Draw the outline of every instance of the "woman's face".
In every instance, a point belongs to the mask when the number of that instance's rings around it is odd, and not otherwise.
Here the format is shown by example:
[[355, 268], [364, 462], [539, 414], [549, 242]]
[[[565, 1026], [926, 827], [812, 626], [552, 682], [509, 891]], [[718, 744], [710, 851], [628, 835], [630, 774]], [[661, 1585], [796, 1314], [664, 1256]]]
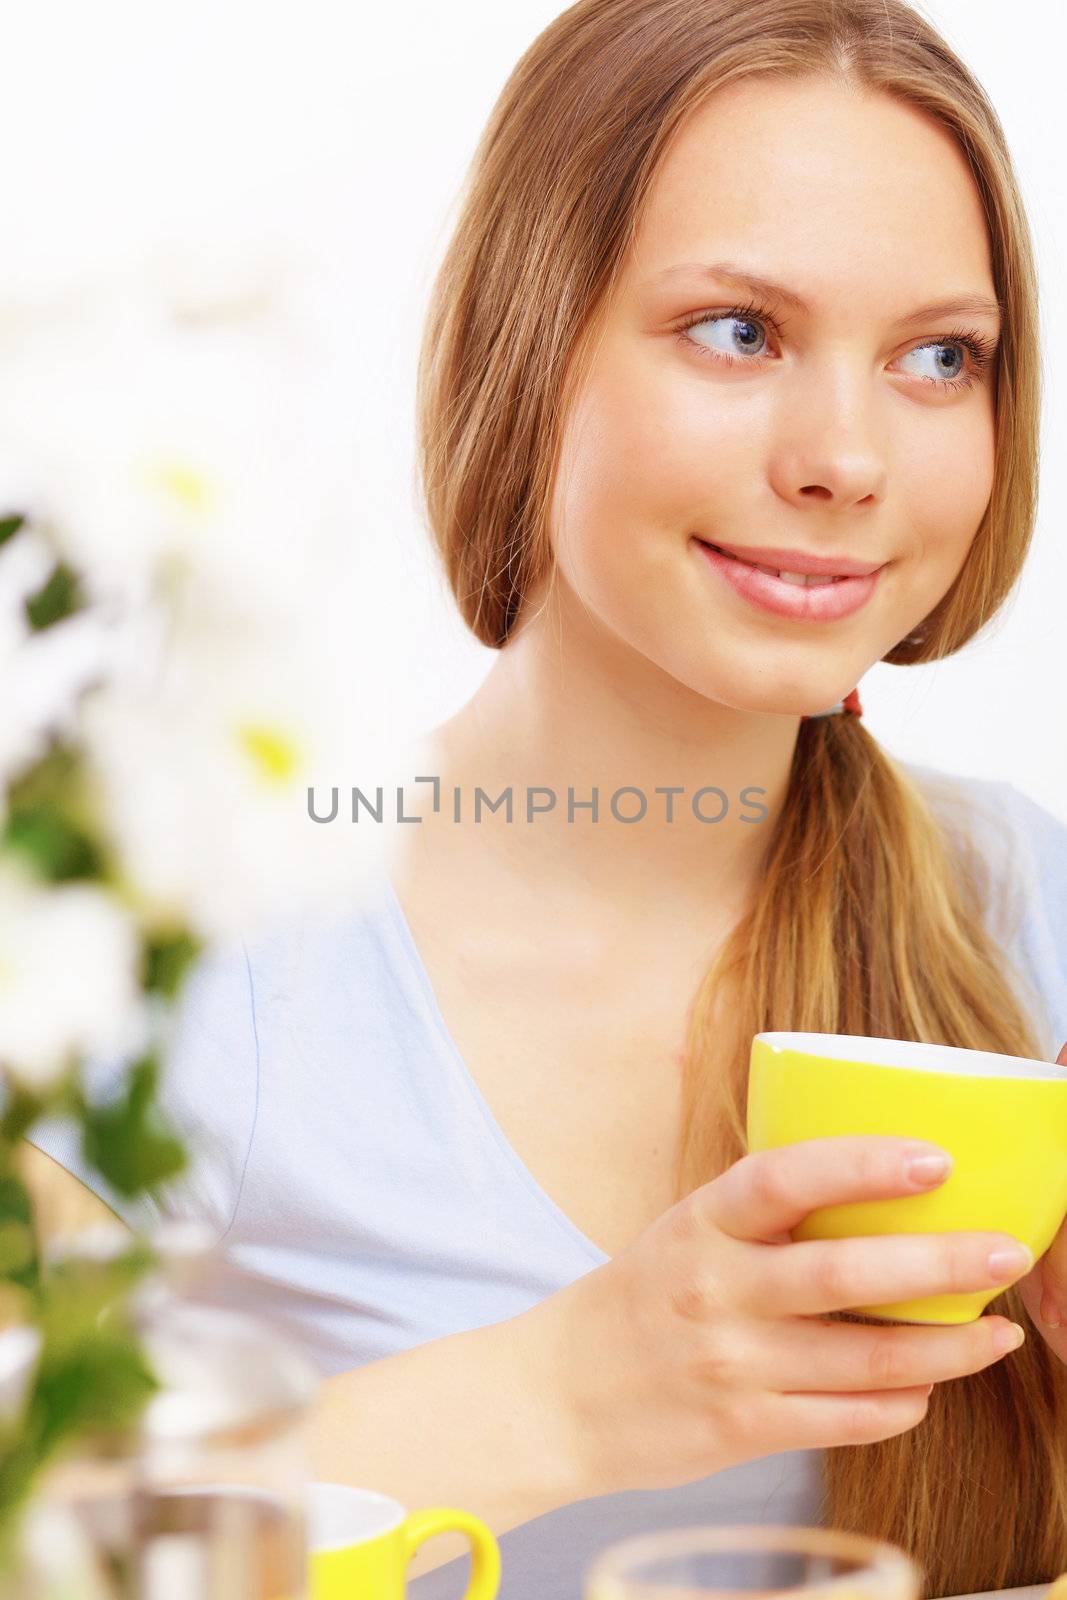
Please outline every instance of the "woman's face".
[[[719, 92], [681, 127], [656, 177], [626, 270], [604, 315], [585, 382], [568, 418], [551, 519], [557, 578], [578, 596], [583, 610], [644, 657], [706, 697], [739, 708], [800, 714], [829, 707], [932, 610], [959, 572], [990, 496], [993, 468], [997, 314], [985, 222], [965, 158], [939, 126], [898, 102], [826, 79], [790, 83], [748, 81]], [[843, 558], [881, 570], [875, 580], [853, 580], [838, 592], [868, 596], [856, 610], [834, 617], [820, 613], [837, 585], [808, 589], [769, 576], [762, 585], [771, 610], [741, 594], [701, 541], [742, 550], [766, 547], [797, 552], [788, 571], [812, 572], [804, 557]], [[712, 262], [773, 282], [789, 296], [711, 270]], [[992, 304], [926, 311], [932, 303], [978, 299]]]

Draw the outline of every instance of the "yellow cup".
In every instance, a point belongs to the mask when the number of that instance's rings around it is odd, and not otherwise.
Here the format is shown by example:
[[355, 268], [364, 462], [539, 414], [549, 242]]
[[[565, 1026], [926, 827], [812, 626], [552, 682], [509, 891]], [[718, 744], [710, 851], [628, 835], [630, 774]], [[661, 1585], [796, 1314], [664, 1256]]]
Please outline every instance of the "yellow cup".
[[[1067, 1068], [1053, 1063], [941, 1045], [853, 1035], [771, 1032], [756, 1034], [751, 1046], [747, 1117], [749, 1152], [835, 1135], [880, 1134], [927, 1140], [945, 1149], [955, 1160], [949, 1177], [931, 1193], [830, 1206], [813, 1211], [790, 1234], [795, 1241], [881, 1234], [989, 1230], [1009, 1233], [1027, 1244], [1037, 1260], [1047, 1249], [1067, 1212]], [[887, 1319], [936, 1325], [973, 1321], [1003, 1289], [995, 1287], [847, 1309]]]
[[319, 1483], [310, 1486], [307, 1502], [307, 1531], [310, 1600], [402, 1600], [406, 1592], [406, 1567], [420, 1544], [437, 1533], [456, 1531], [466, 1534], [472, 1545], [472, 1570], [469, 1584], [460, 1600], [496, 1600], [500, 1578], [499, 1547], [490, 1529], [474, 1516], [457, 1509], [437, 1507], [407, 1513], [397, 1501], [374, 1492], [338, 1484]]

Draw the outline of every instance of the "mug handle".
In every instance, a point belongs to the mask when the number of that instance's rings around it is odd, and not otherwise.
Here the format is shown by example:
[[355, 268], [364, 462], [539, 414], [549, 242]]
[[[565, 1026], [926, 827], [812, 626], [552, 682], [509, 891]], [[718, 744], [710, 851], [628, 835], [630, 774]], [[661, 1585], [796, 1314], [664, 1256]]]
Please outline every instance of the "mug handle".
[[406, 1517], [402, 1529], [405, 1542], [405, 1562], [409, 1561], [421, 1544], [434, 1535], [444, 1532], [459, 1532], [467, 1535], [471, 1544], [472, 1568], [470, 1582], [461, 1600], [496, 1600], [499, 1588], [501, 1569], [500, 1553], [496, 1539], [487, 1525], [472, 1514], [450, 1507], [434, 1507], [413, 1512]]

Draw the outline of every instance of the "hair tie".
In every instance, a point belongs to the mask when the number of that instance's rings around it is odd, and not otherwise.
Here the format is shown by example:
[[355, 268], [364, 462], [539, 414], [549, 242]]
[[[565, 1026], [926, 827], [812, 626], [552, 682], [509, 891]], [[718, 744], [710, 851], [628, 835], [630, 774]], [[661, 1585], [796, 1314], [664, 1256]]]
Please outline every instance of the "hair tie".
[[841, 713], [862, 716], [862, 709], [857, 686], [845, 698], [826, 710], [812, 714], [802, 714], [800, 721], [809, 720]]

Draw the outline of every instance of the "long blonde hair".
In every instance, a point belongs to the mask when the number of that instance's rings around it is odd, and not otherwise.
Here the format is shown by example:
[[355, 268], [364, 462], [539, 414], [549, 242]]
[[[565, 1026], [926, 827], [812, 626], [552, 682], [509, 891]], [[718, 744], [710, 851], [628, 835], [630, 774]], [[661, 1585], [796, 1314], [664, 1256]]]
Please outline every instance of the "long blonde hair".
[[[1001, 126], [980, 85], [932, 27], [902, 0], [579, 0], [543, 31], [518, 62], [492, 110], [467, 177], [458, 219], [433, 286], [418, 373], [419, 470], [430, 529], [463, 617], [481, 642], [502, 648], [528, 595], [552, 569], [548, 519], [565, 414], [583, 374], [598, 313], [611, 297], [661, 155], [682, 120], [716, 88], [747, 76], [842, 75], [921, 110], [953, 133], [966, 155], [985, 211], [1003, 327], [997, 376], [994, 480], [989, 503], [959, 575], [932, 613], [883, 659], [902, 666], [955, 652], [991, 619], [1014, 584], [1029, 548], [1037, 497], [1039, 394], [1037, 285], [1027, 221]], [[854, 716], [801, 722], [784, 808], [769, 840], [758, 896], [703, 980], [691, 1008], [676, 1186], [679, 1199], [745, 1154], [744, 1110], [751, 1036], [769, 1028], [892, 1036], [1040, 1057], [1045, 1053], [1021, 985], [986, 925], [981, 859], [939, 823], [925, 795]], [[824, 1521], [899, 1542], [923, 1564], [930, 1596], [1043, 1582], [1067, 1568], [1067, 1372], [1034, 1329], [1021, 1351], [982, 1372], [936, 1386], [925, 1421], [898, 1437], [826, 1451]], [[1021, 1297], [1011, 1288], [990, 1307], [1027, 1325]]]

